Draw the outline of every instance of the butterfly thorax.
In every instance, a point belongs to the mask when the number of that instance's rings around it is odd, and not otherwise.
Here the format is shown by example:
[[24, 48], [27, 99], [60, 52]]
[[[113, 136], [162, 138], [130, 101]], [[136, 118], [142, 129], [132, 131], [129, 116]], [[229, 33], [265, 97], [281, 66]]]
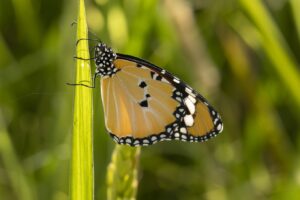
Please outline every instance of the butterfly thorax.
[[117, 56], [116, 53], [113, 52], [111, 48], [106, 46], [107, 45], [103, 43], [99, 43], [95, 48], [95, 56], [96, 70], [96, 74], [98, 74], [103, 77], [106, 76], [110, 76], [110, 77], [118, 71], [118, 70], [114, 65], [113, 63]]

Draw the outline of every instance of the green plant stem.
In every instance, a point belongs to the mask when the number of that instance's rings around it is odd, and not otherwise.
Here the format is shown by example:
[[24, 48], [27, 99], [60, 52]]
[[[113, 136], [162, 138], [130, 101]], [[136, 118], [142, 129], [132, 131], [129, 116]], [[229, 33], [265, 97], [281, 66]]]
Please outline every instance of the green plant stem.
[[[93, 155], [93, 143], [92, 120], [93, 111], [92, 108], [92, 89], [84, 86], [75, 86], [75, 98], [74, 111], [73, 134], [72, 154], [71, 177], [71, 183], [70, 187], [72, 200], [92, 200], [94, 197], [94, 188]], [[89, 60], [85, 60], [77, 59], [76, 70], [76, 83], [91, 83], [91, 72]], [[79, 0], [79, 10], [77, 30], [77, 40], [84, 38], [88, 38], [88, 31], [86, 21], [86, 17], [84, 4], [84, 0]], [[86, 58], [90, 58], [88, 44], [87, 40], [81, 40], [77, 46], [77, 57]]]
[[107, 176], [107, 182], [108, 186], [107, 191], [107, 200], [134, 200], [136, 196], [137, 192], [138, 182], [138, 167], [140, 151], [140, 147], [130, 147], [126, 146], [116, 145], [113, 153], [112, 160], [108, 167]]

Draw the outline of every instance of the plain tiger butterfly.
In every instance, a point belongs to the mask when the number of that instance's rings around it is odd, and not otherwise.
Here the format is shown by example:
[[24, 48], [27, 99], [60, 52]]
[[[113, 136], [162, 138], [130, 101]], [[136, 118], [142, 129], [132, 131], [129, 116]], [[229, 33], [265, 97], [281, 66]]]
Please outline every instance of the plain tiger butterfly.
[[[96, 69], [93, 80], [93, 88], [95, 85], [95, 77], [101, 76], [101, 96], [103, 103], [106, 128], [113, 139], [119, 144], [126, 144], [132, 146], [147, 146], [165, 140], [177, 140], [193, 142], [203, 142], [215, 136], [223, 130], [223, 125], [220, 116], [214, 108], [197, 92], [178, 78], [165, 70], [137, 57], [116, 53], [104, 43], [100, 42], [95, 47], [95, 51], [94, 60], [96, 65]], [[85, 85], [83, 84], [72, 84], [75, 85]]]

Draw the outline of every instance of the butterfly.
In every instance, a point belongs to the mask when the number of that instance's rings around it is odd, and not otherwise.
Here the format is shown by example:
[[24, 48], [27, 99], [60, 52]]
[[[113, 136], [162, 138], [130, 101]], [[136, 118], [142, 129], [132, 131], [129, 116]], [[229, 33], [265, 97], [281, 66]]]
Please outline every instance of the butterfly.
[[193, 89], [175, 76], [163, 69], [142, 59], [128, 55], [116, 53], [104, 43], [100, 42], [95, 46], [94, 59], [96, 68], [93, 80], [93, 85], [97, 76], [101, 76], [101, 96], [103, 104], [106, 128], [113, 140], [120, 144], [124, 144], [132, 146], [148, 146], [164, 140], [177, 140], [193, 142], [203, 142], [215, 136], [223, 130], [223, 125], [220, 116], [214, 108], [208, 103], [206, 99]]

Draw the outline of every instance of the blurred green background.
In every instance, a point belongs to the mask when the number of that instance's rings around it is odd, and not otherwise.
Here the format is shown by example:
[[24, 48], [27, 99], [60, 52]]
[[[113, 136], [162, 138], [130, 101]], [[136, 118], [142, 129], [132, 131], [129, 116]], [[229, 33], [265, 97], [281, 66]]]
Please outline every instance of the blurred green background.
[[[164, 142], [142, 149], [139, 175], [140, 179], [137, 199], [207, 200], [246, 199], [300, 199], [300, 66], [300, 0], [294, 0], [142, 0], [86, 0], [88, 23], [91, 32], [117, 51], [143, 58], [163, 67], [183, 79], [205, 96], [220, 113], [224, 122], [224, 132], [217, 137], [205, 143]], [[41, 1], [37, 0], [0, 0], [0, 200], [25, 200], [30, 199], [68, 200], [73, 101], [74, 88], [64, 83], [74, 81], [75, 71], [75, 40], [76, 28], [70, 25], [77, 17], [77, 0], [62, 0]], [[95, 199], [106, 199], [106, 170], [115, 144], [105, 132], [99, 85], [94, 90], [94, 115]]]

